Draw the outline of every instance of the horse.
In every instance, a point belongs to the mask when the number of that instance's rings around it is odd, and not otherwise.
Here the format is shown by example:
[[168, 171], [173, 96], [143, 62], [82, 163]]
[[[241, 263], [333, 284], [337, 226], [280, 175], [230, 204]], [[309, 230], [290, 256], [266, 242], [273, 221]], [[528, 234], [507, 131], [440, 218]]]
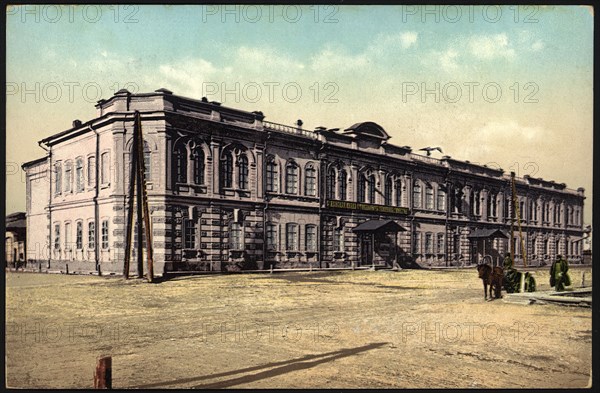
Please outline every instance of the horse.
[[[479, 278], [481, 278], [483, 282], [484, 290], [484, 300], [487, 300], [487, 289], [489, 284], [489, 291], [490, 299], [497, 298], [501, 298], [501, 291], [503, 276], [503, 269], [498, 266], [492, 268], [489, 264], [479, 264], [477, 267]], [[492, 290], [494, 290], [494, 295], [492, 295]]]

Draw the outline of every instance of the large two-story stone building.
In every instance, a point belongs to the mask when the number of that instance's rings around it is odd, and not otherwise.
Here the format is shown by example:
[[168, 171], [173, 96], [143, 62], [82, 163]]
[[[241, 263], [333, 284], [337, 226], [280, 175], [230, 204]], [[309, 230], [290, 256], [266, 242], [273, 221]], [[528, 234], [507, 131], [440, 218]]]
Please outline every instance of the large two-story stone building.
[[[262, 269], [296, 267], [323, 268], [402, 264], [415, 261], [422, 266], [474, 264], [488, 254], [495, 263], [508, 249], [512, 208], [510, 175], [501, 170], [447, 157], [437, 159], [413, 153], [410, 147], [393, 145], [387, 132], [374, 122], [359, 123], [344, 129], [305, 129], [268, 122], [262, 112], [245, 112], [207, 101], [181, 97], [161, 88], [153, 93], [133, 94], [125, 90], [97, 103], [98, 117], [84, 123], [75, 119], [72, 128], [39, 141], [47, 153], [43, 158], [26, 163], [28, 258], [46, 271], [121, 273], [123, 269], [129, 164], [135, 111], [141, 112], [148, 195], [152, 226], [155, 274], [184, 270]], [[528, 261], [533, 265], [551, 261], [559, 252], [572, 261], [581, 261], [582, 251], [584, 189], [570, 190], [563, 184], [527, 177], [515, 179]], [[523, 253], [515, 230], [516, 257], [521, 260]]]

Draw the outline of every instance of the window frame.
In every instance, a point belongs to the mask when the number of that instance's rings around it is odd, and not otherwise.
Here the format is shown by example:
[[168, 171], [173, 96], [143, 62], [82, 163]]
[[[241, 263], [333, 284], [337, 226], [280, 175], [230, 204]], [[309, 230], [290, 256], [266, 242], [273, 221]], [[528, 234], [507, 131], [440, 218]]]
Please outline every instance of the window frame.
[[318, 248], [318, 244], [317, 243], [318, 239], [318, 235], [317, 226], [313, 224], [307, 224], [305, 227], [305, 248], [306, 252], [317, 252]]
[[299, 179], [300, 175], [299, 170], [299, 165], [291, 160], [286, 166], [286, 185], [285, 189], [287, 194], [294, 195], [298, 195], [299, 187]]
[[101, 222], [101, 250], [105, 250], [109, 249], [109, 224], [108, 219], [103, 219]]
[[286, 223], [286, 252], [299, 252], [299, 243], [298, 239], [299, 235], [299, 224], [291, 222], [293, 223]]

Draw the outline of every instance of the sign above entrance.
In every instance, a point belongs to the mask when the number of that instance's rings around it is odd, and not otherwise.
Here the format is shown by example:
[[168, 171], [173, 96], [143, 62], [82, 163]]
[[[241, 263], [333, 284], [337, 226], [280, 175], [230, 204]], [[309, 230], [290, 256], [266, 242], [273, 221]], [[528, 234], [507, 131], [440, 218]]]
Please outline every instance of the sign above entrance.
[[367, 212], [389, 214], [393, 214], [408, 215], [411, 211], [405, 207], [401, 207], [381, 205], [370, 204], [353, 202], [348, 201], [328, 200], [326, 205], [328, 208]]

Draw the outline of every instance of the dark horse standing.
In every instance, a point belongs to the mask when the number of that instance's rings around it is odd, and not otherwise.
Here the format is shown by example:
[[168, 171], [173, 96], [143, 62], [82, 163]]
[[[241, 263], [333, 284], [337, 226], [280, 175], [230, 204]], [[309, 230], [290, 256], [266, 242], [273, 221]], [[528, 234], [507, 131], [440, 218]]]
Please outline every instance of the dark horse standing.
[[[489, 291], [490, 299], [497, 298], [501, 298], [501, 290], [503, 275], [503, 269], [497, 266], [493, 268], [487, 264], [479, 264], [477, 267], [479, 278], [481, 278], [483, 282], [484, 290], [484, 299], [487, 299], [487, 289], [489, 284]], [[492, 290], [494, 290], [494, 296], [492, 296]]]

